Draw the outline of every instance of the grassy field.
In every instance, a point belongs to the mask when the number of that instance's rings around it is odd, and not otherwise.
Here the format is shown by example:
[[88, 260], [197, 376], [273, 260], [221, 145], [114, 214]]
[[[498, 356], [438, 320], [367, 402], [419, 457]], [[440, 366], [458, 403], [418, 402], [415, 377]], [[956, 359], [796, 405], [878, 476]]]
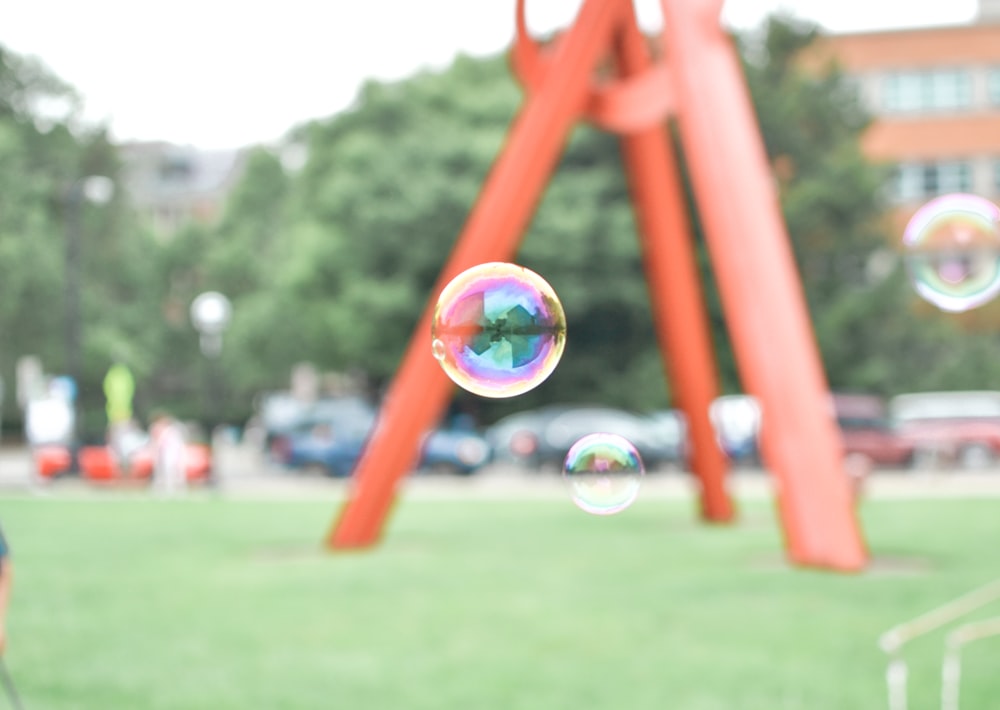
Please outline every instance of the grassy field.
[[[866, 503], [863, 516], [877, 564], [865, 575], [851, 576], [788, 569], [782, 562], [780, 538], [769, 503], [746, 503], [739, 526], [715, 530], [694, 523], [688, 504], [642, 500], [619, 517], [587, 517], [568, 502], [406, 501], [398, 507], [383, 546], [366, 553], [323, 554], [317, 545], [335, 509], [330, 502], [155, 501], [139, 496], [102, 500], [92, 496], [82, 499], [0, 499], [0, 519], [15, 554], [17, 577], [6, 660], [29, 710], [324, 708], [366, 709], [627, 710], [835, 710], [885, 707], [884, 659], [874, 644], [882, 630], [1000, 576], [1000, 501], [887, 501]], [[968, 647], [963, 708], [1000, 708], [1000, 639]], [[911, 710], [937, 708], [941, 633], [912, 647]]]

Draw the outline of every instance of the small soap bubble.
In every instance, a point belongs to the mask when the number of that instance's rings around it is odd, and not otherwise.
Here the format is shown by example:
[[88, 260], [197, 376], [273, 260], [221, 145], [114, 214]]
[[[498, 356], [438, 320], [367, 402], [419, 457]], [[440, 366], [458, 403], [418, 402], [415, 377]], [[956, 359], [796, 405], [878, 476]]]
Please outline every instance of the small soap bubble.
[[564, 461], [563, 476], [570, 486], [573, 503], [586, 512], [598, 515], [611, 515], [626, 509], [636, 500], [645, 469], [639, 453], [634, 445], [622, 436], [608, 433], [595, 433], [584, 436], [571, 446]]
[[1000, 208], [984, 198], [967, 194], [951, 194], [934, 199], [923, 206], [913, 215], [904, 232], [905, 261], [910, 280], [920, 296], [943, 311], [960, 312], [984, 305], [1000, 293]]
[[443, 289], [436, 306], [432, 328], [432, 353], [448, 376], [463, 389], [484, 397], [503, 398], [516, 396], [535, 388], [552, 373], [559, 361], [565, 345], [566, 327], [564, 311], [552, 287], [537, 273], [518, 265], [501, 262], [489, 262], [470, 268], [456, 277]]

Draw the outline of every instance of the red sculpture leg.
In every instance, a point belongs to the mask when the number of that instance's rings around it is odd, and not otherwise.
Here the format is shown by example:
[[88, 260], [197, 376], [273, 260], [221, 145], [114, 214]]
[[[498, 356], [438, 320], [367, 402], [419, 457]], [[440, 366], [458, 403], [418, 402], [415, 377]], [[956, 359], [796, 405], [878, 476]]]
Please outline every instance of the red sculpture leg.
[[[625, 134], [621, 140], [644, 253], [644, 265], [650, 289], [657, 335], [668, 378], [679, 406], [686, 415], [691, 446], [691, 467], [701, 485], [700, 506], [703, 519], [713, 522], [728, 522], [734, 519], [734, 506], [724, 484], [729, 463], [718, 445], [709, 415], [710, 404], [718, 394], [715, 358], [677, 166], [673, 148], [661, 117], [647, 128]], [[620, 71], [626, 75], [643, 72], [653, 65], [646, 43], [633, 18], [622, 23], [616, 42], [616, 54]]]
[[747, 391], [760, 399], [763, 411], [762, 452], [775, 476], [779, 509], [790, 559], [798, 564], [848, 571], [862, 570], [868, 557], [855, 515], [849, 482], [843, 469], [840, 439], [829, 408], [828, 388], [756, 121], [735, 49], [718, 23], [722, 0], [661, 0], [664, 17], [664, 39], [673, 73], [681, 136], [691, 175], [739, 367]]
[[570, 30], [560, 40], [553, 59], [552, 70], [538, 90], [528, 97], [486, 182], [480, 196], [432, 294], [382, 406], [376, 428], [354, 472], [352, 490], [325, 542], [332, 548], [358, 548], [376, 543], [394, 499], [396, 485], [412, 468], [417, 459], [420, 437], [438, 421], [454, 388], [431, 355], [430, 328], [437, 294], [454, 276], [479, 263], [511, 260], [557, 160], [577, 113], [585, 103], [593, 67], [606, 50], [619, 18], [631, 0], [586, 0]]

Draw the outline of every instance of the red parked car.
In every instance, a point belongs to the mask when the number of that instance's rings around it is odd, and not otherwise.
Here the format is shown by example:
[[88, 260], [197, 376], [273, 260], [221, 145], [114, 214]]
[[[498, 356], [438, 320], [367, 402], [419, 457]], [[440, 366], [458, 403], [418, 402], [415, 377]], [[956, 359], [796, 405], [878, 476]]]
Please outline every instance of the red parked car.
[[897, 432], [888, 419], [886, 407], [882, 398], [875, 395], [834, 393], [832, 399], [837, 422], [841, 432], [845, 456], [849, 463], [867, 470], [876, 467], [903, 467], [910, 464], [914, 453], [914, 443]]
[[900, 436], [906, 439], [914, 448], [914, 465], [919, 468], [942, 467], [956, 467], [968, 469], [991, 468], [1000, 458], [1000, 391], [953, 391], [900, 394], [890, 401], [890, 414]]

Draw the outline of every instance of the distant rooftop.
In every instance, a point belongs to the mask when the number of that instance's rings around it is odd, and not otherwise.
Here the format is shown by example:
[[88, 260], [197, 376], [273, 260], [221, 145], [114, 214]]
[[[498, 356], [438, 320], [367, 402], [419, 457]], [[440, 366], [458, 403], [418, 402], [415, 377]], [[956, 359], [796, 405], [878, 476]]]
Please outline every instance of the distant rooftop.
[[157, 234], [169, 236], [182, 226], [191, 223], [211, 224], [221, 216], [228, 194], [242, 175], [246, 153], [244, 150], [205, 150], [158, 141], [125, 143], [118, 147], [123, 161], [123, 184], [135, 208], [144, 215]]
[[188, 146], [179, 146], [164, 142], [125, 143], [119, 147], [124, 161], [126, 187], [138, 207], [152, 206], [164, 202], [181, 202], [205, 198], [217, 200], [226, 194], [241, 171], [244, 152], [240, 150], [202, 150]]

